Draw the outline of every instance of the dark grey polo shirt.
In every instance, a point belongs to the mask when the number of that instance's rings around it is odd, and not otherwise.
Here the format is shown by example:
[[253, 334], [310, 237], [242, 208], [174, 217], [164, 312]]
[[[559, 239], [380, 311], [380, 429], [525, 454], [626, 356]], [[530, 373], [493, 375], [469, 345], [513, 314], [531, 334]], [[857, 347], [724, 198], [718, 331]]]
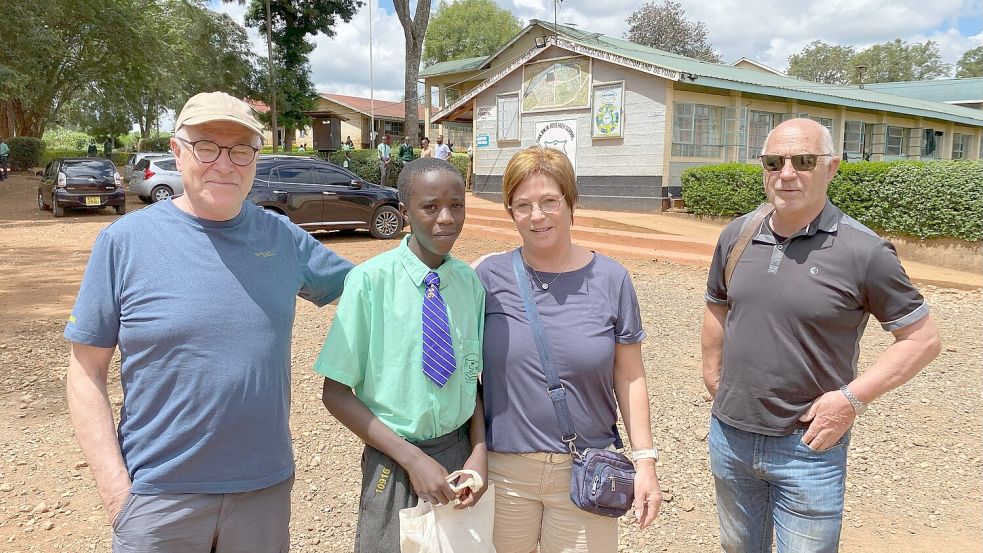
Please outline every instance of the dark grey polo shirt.
[[729, 290], [724, 283], [723, 269], [747, 215], [737, 219], [723, 230], [717, 244], [708, 277], [706, 302], [727, 306], [720, 387], [713, 405], [713, 413], [723, 422], [742, 430], [776, 436], [789, 434], [798, 426], [797, 419], [806, 412], [812, 402], [823, 393], [837, 389], [855, 379], [860, 340], [871, 313], [888, 332], [913, 324], [928, 314], [927, 305], [902, 268], [893, 246], [828, 202], [818, 217], [803, 230], [779, 243], [766, 220], [745, 250], [734, 272]]

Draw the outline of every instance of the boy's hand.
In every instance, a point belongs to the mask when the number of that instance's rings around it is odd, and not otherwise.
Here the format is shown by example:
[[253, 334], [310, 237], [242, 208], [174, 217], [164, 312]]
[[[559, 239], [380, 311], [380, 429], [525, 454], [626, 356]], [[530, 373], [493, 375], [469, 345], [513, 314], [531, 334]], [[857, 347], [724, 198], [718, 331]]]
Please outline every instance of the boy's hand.
[[449, 473], [442, 465], [421, 451], [409, 465], [404, 467], [408, 473], [413, 490], [421, 500], [443, 505], [448, 503], [456, 497], [446, 479]]
[[463, 469], [468, 469], [476, 471], [482, 477], [483, 487], [477, 492], [472, 492], [470, 488], [466, 488], [459, 493], [458, 498], [460, 502], [454, 509], [463, 509], [471, 507], [475, 505], [488, 488], [488, 479], [487, 456], [484, 444], [479, 445], [481, 446], [475, 447], [471, 455], [463, 466]]

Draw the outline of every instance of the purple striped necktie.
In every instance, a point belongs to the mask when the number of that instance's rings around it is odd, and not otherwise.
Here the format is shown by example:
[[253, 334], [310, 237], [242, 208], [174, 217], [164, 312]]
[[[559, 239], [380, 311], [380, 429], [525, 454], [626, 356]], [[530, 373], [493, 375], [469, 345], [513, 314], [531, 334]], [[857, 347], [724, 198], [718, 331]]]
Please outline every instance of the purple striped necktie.
[[454, 372], [456, 366], [445, 304], [439, 290], [440, 278], [435, 272], [429, 272], [424, 279], [426, 287], [423, 301], [422, 316], [423, 342], [423, 372], [439, 387], [443, 387]]

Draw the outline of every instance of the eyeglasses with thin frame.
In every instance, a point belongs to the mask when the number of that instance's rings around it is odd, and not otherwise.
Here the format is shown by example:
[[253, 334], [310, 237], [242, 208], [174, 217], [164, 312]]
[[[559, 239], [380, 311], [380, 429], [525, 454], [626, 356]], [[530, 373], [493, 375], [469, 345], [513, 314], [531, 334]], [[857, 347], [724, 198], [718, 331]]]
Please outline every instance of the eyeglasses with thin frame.
[[221, 146], [210, 140], [203, 140], [189, 141], [180, 137], [174, 137], [182, 142], [191, 146], [192, 152], [195, 158], [202, 163], [211, 163], [217, 160], [221, 154], [222, 150], [227, 150], [230, 161], [237, 166], [247, 166], [254, 161], [260, 149], [247, 144], [237, 144], [230, 147]]
[[523, 202], [509, 205], [510, 210], [514, 216], [523, 218], [531, 215], [533, 211], [534, 206], [540, 210], [544, 214], [552, 214], [558, 211], [565, 195], [558, 197], [550, 197], [544, 198], [536, 202]]
[[759, 158], [764, 168], [769, 171], [779, 171], [783, 169], [785, 164], [786, 159], [791, 160], [793, 168], [798, 171], [809, 171], [814, 169], [818, 162], [818, 157], [829, 157], [833, 154], [801, 154], [789, 156], [785, 156], [773, 154], [760, 155]]

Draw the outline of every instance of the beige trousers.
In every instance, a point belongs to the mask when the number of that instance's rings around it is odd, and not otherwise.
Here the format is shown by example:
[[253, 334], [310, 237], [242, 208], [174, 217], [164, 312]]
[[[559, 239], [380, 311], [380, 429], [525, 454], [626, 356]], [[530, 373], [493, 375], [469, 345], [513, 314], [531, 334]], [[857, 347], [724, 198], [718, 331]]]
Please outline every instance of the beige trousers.
[[517, 454], [488, 452], [489, 480], [495, 484], [496, 502], [494, 544], [498, 553], [529, 553], [537, 551], [537, 544], [541, 553], [609, 553], [617, 551], [618, 519], [593, 514], [580, 509], [569, 500], [572, 460], [569, 454], [551, 453], [529, 453]]

